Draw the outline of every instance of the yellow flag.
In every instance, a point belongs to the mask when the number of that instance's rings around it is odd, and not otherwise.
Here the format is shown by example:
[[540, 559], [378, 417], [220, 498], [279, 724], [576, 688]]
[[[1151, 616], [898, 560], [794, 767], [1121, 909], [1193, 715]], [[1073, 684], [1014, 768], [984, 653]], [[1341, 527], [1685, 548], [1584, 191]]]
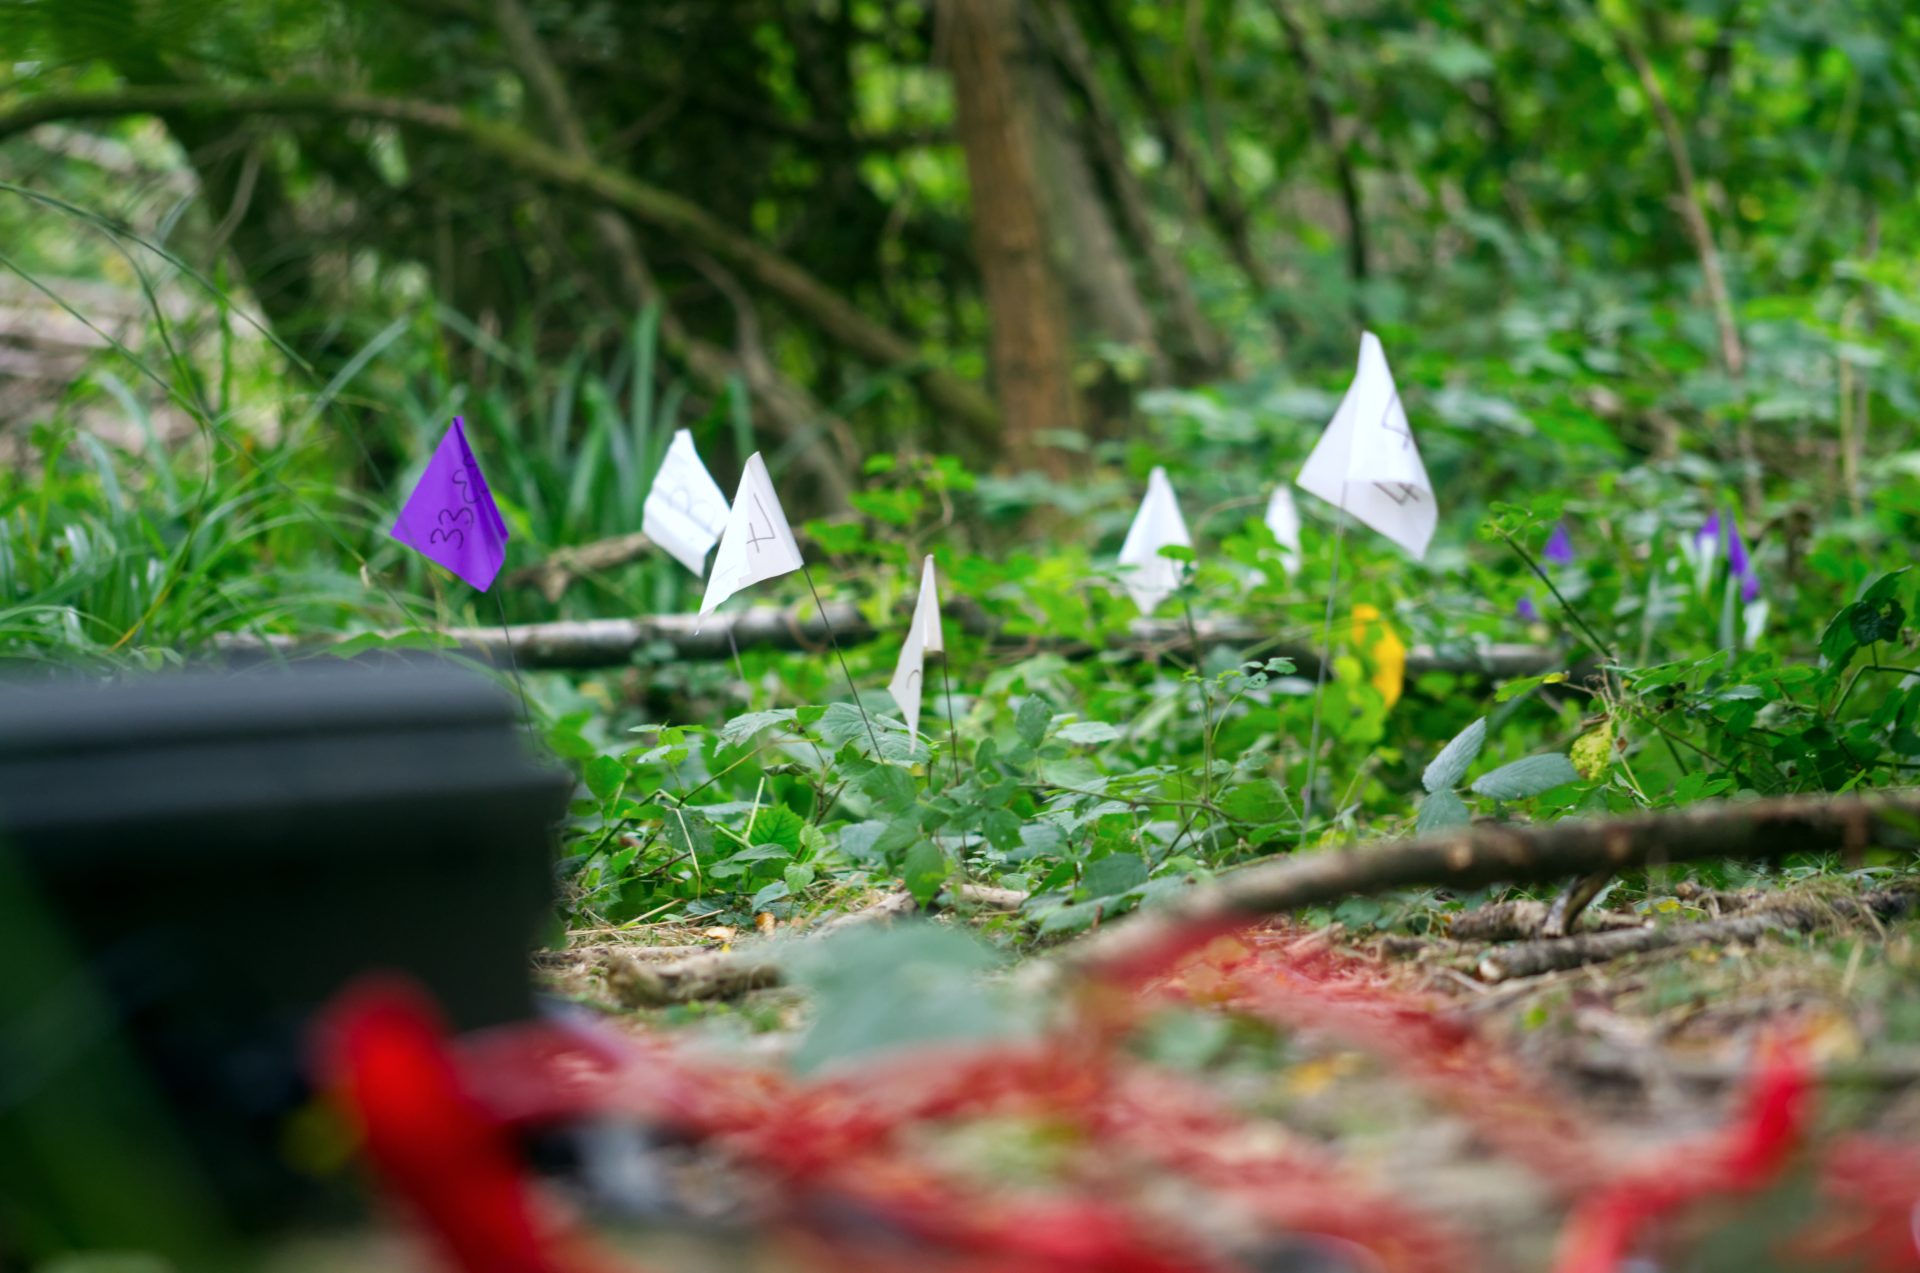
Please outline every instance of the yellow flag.
[[1407, 647], [1374, 605], [1364, 603], [1353, 607], [1352, 639], [1354, 646], [1363, 652], [1372, 668], [1371, 683], [1381, 694], [1388, 708], [1394, 706], [1403, 693]]

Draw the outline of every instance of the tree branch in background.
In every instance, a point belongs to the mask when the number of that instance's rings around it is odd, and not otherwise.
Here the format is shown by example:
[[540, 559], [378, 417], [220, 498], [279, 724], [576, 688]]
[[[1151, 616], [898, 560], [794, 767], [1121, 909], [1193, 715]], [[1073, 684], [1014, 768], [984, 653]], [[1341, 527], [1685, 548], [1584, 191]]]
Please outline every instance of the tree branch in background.
[[616, 568], [644, 558], [656, 550], [652, 542], [644, 533], [635, 532], [578, 546], [558, 549], [540, 562], [511, 572], [502, 580], [505, 587], [535, 587], [550, 604], [556, 604], [575, 581], [585, 576]]
[[1121, 127], [1106, 96], [1092, 57], [1067, 0], [1049, 0], [1037, 10], [1050, 49], [1081, 104], [1081, 131], [1099, 169], [1102, 184], [1116, 212], [1116, 220], [1133, 252], [1140, 258], [1162, 311], [1159, 342], [1168, 353], [1176, 381], [1190, 383], [1220, 375], [1228, 366], [1224, 339], [1202, 311], [1188, 276], [1154, 228], [1144, 191], [1126, 156]]
[[1350, 278], [1357, 284], [1365, 281], [1370, 271], [1365, 213], [1354, 160], [1354, 147], [1339, 140], [1330, 94], [1307, 39], [1286, 0], [1272, 0], [1271, 7], [1286, 39], [1307, 96], [1310, 120], [1317, 138], [1333, 162], [1348, 228], [1348, 261]]
[[1159, 99], [1140, 60], [1130, 32], [1110, 5], [1096, 2], [1090, 7], [1115, 53], [1130, 91], [1154, 124], [1155, 133], [1174, 170], [1181, 176], [1180, 184], [1197, 202], [1256, 296], [1257, 308], [1268, 317], [1277, 337], [1285, 338], [1285, 322], [1268, 302], [1276, 289], [1269, 272], [1252, 244], [1248, 213], [1232, 192], [1209, 180], [1165, 105]]
[[[1631, 34], [1612, 25], [1602, 13], [1599, 18], [1634, 71], [1661, 130], [1674, 169], [1677, 188], [1674, 203], [1697, 256], [1718, 336], [1722, 368], [1731, 379], [1738, 380], [1744, 377], [1746, 355], [1723, 266], [1696, 177], [1687, 140], [1658, 77], [1644, 51]], [[1745, 469], [1743, 488], [1746, 518], [1753, 520], [1762, 512], [1762, 472], [1750, 424], [1743, 416], [1735, 424], [1735, 437]]]
[[[567, 154], [528, 135], [522, 129], [470, 117], [458, 109], [434, 103], [351, 92], [268, 89], [229, 89], [198, 86], [133, 86], [109, 91], [43, 95], [0, 114], [0, 139], [49, 121], [141, 114], [196, 119], [257, 115], [374, 119], [459, 140], [519, 173], [560, 189], [605, 203], [636, 220], [711, 253], [814, 323], [824, 336], [865, 359], [886, 367], [925, 368], [924, 353], [911, 341], [877, 323], [791, 260], [722, 224], [693, 203], [606, 166]], [[999, 427], [999, 414], [984, 391], [947, 370], [920, 369], [913, 382], [930, 405], [979, 436], [991, 438]]]

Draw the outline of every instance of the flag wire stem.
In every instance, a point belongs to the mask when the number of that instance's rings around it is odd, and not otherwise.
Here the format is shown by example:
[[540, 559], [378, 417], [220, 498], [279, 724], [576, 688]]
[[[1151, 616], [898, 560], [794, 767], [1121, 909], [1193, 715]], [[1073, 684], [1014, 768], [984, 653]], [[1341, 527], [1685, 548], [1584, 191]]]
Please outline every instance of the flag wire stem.
[[729, 615], [725, 630], [736, 672], [742, 683], [746, 696], [748, 712], [754, 711], [754, 694], [753, 687], [746, 674], [734, 631], [738, 615]]
[[810, 571], [803, 559], [800, 568], [821, 617], [823, 627], [833, 648], [856, 707], [865, 725], [872, 747], [875, 761], [880, 763], [884, 759], [871, 718], [866, 713], [836, 634], [827, 616], [826, 608], [811, 577]]
[[948, 671], [949, 657], [944, 647], [939, 653], [950, 731], [950, 753], [955, 785], [961, 781], [959, 747], [957, 737], [957, 726], [950, 677]]
[[1209, 802], [1211, 797], [1211, 782], [1213, 733], [1210, 696], [1203, 667], [1203, 655], [1186, 583], [1182, 582], [1179, 593], [1185, 623], [1192, 647], [1192, 665], [1202, 709], [1203, 727], [1203, 762], [1201, 800], [1203, 804]]
[[1325, 606], [1321, 654], [1316, 679], [1306, 776], [1302, 794], [1301, 837], [1304, 842], [1311, 819], [1323, 713], [1324, 691], [1328, 667], [1332, 659], [1332, 631], [1334, 622], [1342, 545], [1346, 524], [1343, 486], [1343, 499], [1337, 510], [1330, 579]]
[[495, 602], [503, 632], [511, 676], [518, 690], [526, 726], [531, 737], [538, 738], [531, 716], [529, 695], [519, 672], [512, 633], [509, 626], [501, 595], [489, 588]]

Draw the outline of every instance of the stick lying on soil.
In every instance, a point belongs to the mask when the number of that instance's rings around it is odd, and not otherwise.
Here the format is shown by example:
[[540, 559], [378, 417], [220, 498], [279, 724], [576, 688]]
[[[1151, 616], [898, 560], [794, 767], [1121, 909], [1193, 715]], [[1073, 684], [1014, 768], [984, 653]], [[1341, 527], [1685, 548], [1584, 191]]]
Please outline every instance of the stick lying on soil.
[[[720, 951], [698, 954], [663, 964], [643, 962], [642, 952], [615, 953], [606, 964], [606, 983], [626, 1006], [643, 1007], [738, 997], [754, 990], [776, 986], [784, 982], [783, 949], [767, 942], [742, 951]], [[911, 893], [890, 893], [867, 907], [840, 916], [810, 931], [800, 940], [813, 940], [864, 925], [892, 922], [917, 910]], [[1028, 895], [1019, 891], [985, 886], [961, 885], [943, 897], [950, 904], [985, 910], [1017, 910]]]
[[1873, 798], [1792, 798], [1698, 805], [1679, 812], [1596, 820], [1567, 820], [1546, 824], [1477, 824], [1437, 836], [1375, 847], [1324, 851], [1272, 861], [1235, 872], [1131, 919], [1097, 931], [1065, 952], [1068, 965], [1086, 969], [1117, 965], [1153, 951], [1184, 925], [1255, 917], [1392, 889], [1431, 886], [1469, 888], [1505, 882], [1548, 881], [1607, 869], [1623, 870], [1655, 863], [1730, 859], [1771, 860], [1802, 852], [1859, 851], [1871, 847], [1911, 848], [1920, 845], [1920, 795]]
[[1892, 918], [1911, 908], [1916, 897], [1912, 891], [1880, 890], [1857, 898], [1816, 899], [1786, 895], [1776, 903], [1762, 902], [1743, 916], [1527, 942], [1488, 953], [1481, 958], [1476, 969], [1483, 980], [1493, 982], [1574, 968], [1634, 954], [1691, 946], [1752, 942], [1772, 933], [1811, 932], [1839, 921], [1877, 921]]
[[1607, 961], [1627, 955], [1697, 945], [1723, 945], [1750, 942], [1786, 928], [1779, 920], [1766, 916], [1741, 917], [1581, 935], [1527, 942], [1491, 952], [1481, 958], [1476, 969], [1482, 981], [1494, 982], [1564, 970]]
[[[1549, 913], [1549, 904], [1531, 899], [1516, 899], [1487, 905], [1453, 915], [1447, 926], [1447, 936], [1457, 941], [1502, 942], [1532, 938], [1541, 934]], [[1582, 917], [1584, 924], [1601, 931], [1645, 928], [1646, 921], [1638, 917], [1611, 912], [1589, 911]]]
[[[615, 954], [606, 966], [606, 982], [623, 1004], [633, 1007], [661, 1006], [710, 999], [731, 998], [782, 983], [783, 975], [777, 950], [770, 943], [744, 951], [722, 951], [700, 954], [663, 964], [648, 965], [626, 953]], [[807, 941], [855, 927], [886, 922], [912, 913], [916, 908], [912, 894], [901, 892], [887, 895], [864, 908], [844, 914], [809, 932]]]

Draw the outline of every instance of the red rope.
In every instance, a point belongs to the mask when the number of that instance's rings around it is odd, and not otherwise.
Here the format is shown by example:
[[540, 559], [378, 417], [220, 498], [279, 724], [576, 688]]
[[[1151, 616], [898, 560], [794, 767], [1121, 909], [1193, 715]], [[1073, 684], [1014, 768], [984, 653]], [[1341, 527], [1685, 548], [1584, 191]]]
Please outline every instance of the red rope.
[[[900, 1053], [837, 1078], [801, 1083], [773, 1070], [698, 1058], [668, 1039], [607, 1026], [519, 1026], [450, 1043], [424, 1001], [382, 983], [349, 993], [330, 1011], [321, 1060], [387, 1188], [431, 1231], [452, 1266], [468, 1273], [578, 1273], [612, 1266], [541, 1213], [512, 1156], [515, 1130], [617, 1116], [708, 1147], [766, 1181], [763, 1226], [801, 1260], [834, 1268], [1041, 1273], [1223, 1273], [1259, 1240], [1301, 1236], [1372, 1260], [1354, 1267], [1422, 1273], [1494, 1267], [1463, 1234], [1359, 1183], [1327, 1153], [1238, 1111], [1196, 1081], [1129, 1059], [1119, 1045], [1146, 1011], [1173, 1001], [1220, 1007], [1292, 1029], [1325, 1033], [1376, 1056], [1464, 1118], [1482, 1140], [1557, 1189], [1571, 1206], [1557, 1273], [1615, 1273], [1627, 1257], [1680, 1243], [1686, 1217], [1710, 1199], [1747, 1200], [1807, 1172], [1824, 1205], [1818, 1219], [1779, 1253], [1813, 1269], [1850, 1261], [1876, 1273], [1920, 1268], [1914, 1213], [1920, 1201], [1920, 1155], [1854, 1137], [1815, 1154], [1807, 1138], [1813, 1085], [1791, 1049], [1766, 1054], [1739, 1112], [1721, 1132], [1647, 1155], [1626, 1153], [1501, 1050], [1432, 1000], [1397, 989], [1381, 964], [1285, 929], [1206, 925], [1177, 931], [1145, 955], [1087, 980], [1078, 1021], [1041, 1042]], [[1043, 1119], [1070, 1147], [1055, 1187], [1036, 1197], [953, 1176], [930, 1165], [920, 1147], [928, 1133], [990, 1117]], [[1167, 1198], [1185, 1190], [1216, 1207], [1197, 1220]], [[1214, 1233], [1222, 1216], [1237, 1216], [1233, 1250]]]

